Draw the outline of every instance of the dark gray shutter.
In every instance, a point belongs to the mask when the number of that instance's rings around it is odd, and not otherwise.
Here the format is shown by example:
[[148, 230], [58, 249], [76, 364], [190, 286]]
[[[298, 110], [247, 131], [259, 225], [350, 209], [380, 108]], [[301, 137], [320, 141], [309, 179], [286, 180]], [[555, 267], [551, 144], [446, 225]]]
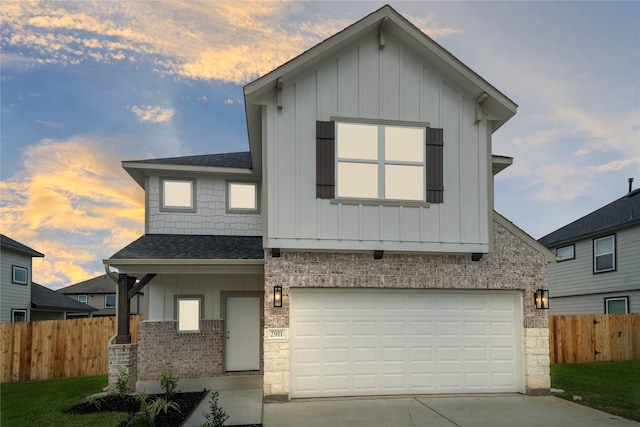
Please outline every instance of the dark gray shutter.
[[331, 199], [335, 197], [335, 122], [331, 121], [327, 122], [321, 121], [316, 121], [316, 198], [327, 199]]
[[426, 127], [426, 201], [432, 203], [443, 203], [443, 129]]

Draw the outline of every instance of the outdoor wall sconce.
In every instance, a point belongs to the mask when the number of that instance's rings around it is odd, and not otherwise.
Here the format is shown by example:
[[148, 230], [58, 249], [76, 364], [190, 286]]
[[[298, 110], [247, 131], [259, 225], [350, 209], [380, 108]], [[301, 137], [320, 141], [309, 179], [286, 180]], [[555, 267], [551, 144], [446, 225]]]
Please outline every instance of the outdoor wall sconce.
[[548, 309], [549, 307], [549, 290], [542, 289], [538, 289], [540, 290], [535, 291], [534, 297], [536, 310], [537, 309]]
[[282, 307], [282, 287], [280, 286], [274, 286], [274, 307]]

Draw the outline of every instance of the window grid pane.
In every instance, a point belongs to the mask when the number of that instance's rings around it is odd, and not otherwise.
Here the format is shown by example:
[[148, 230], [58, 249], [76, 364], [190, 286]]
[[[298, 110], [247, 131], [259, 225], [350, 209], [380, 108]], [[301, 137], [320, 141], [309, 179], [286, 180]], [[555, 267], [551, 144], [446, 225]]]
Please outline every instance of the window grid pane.
[[256, 183], [229, 183], [229, 209], [250, 210], [257, 210]]
[[374, 199], [379, 197], [378, 190], [378, 164], [338, 162], [338, 184], [337, 189], [338, 197], [359, 198], [370, 198]]
[[424, 170], [422, 166], [413, 166], [385, 165], [385, 199], [410, 200], [422, 201], [424, 197]]
[[186, 181], [164, 180], [163, 183], [163, 207], [176, 208], [193, 208], [193, 193], [192, 189], [193, 181]]
[[338, 157], [346, 159], [378, 160], [378, 125], [372, 125], [352, 124], [338, 123], [337, 129]]

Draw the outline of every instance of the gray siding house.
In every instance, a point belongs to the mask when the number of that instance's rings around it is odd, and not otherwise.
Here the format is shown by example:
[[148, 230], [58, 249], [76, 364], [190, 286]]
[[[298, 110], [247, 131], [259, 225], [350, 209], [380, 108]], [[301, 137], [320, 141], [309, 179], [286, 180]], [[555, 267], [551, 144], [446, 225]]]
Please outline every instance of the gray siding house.
[[32, 257], [44, 257], [44, 255], [4, 235], [0, 235], [1, 248], [0, 261], [1, 267], [0, 290], [0, 322], [15, 322], [45, 320], [63, 320], [68, 317], [79, 316], [87, 316], [95, 309], [87, 305], [53, 291], [32, 281]]
[[559, 262], [548, 265], [548, 284], [550, 292], [550, 304], [549, 313], [553, 315], [572, 314], [604, 314], [640, 313], [640, 189], [636, 189], [603, 207], [541, 238], [539, 242], [554, 252], [559, 258]]
[[32, 257], [44, 257], [43, 254], [27, 246], [4, 235], [0, 235], [0, 322], [30, 321], [31, 315], [31, 292], [32, 270]]
[[[56, 290], [60, 293], [70, 298], [88, 305], [95, 309], [91, 317], [116, 316], [116, 283], [106, 274], [105, 274]], [[143, 293], [141, 292], [133, 296], [129, 302], [131, 314], [142, 314], [143, 298]], [[88, 315], [79, 313], [76, 317], [82, 317]]]
[[516, 113], [516, 104], [391, 8], [385, 6], [243, 88], [250, 150], [246, 152], [122, 162], [124, 168], [145, 191], [146, 233], [104, 261], [109, 273], [118, 281], [118, 299], [126, 300], [144, 287], [144, 321], [138, 326], [138, 344], [130, 344], [126, 311], [118, 311], [118, 331], [110, 351], [110, 387], [124, 365], [138, 381], [157, 379], [163, 369], [171, 369], [180, 378], [262, 375], [265, 397], [295, 398], [404, 394], [517, 392], [534, 394], [549, 393], [548, 311], [536, 308], [534, 294], [546, 288], [546, 264], [555, 260], [553, 254], [493, 209], [493, 176], [511, 164], [512, 158], [491, 155], [491, 136]]

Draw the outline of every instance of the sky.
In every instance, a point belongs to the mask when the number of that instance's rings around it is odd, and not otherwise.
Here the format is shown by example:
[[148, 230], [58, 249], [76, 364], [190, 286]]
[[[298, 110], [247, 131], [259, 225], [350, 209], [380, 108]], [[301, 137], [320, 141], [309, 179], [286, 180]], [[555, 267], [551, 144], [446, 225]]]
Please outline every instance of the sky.
[[[241, 151], [249, 150], [241, 87], [381, 7], [385, 2], [355, 1], [331, 2], [93, 1], [3, 1], [0, 5], [1, 54], [0, 59], [0, 232], [45, 254], [45, 258], [34, 258], [33, 280], [53, 290], [105, 273], [102, 261], [144, 233], [143, 190], [122, 170], [121, 161], [128, 160]], [[640, 2], [462, 2], [392, 1], [388, 3], [438, 43], [519, 105], [517, 114], [493, 135], [493, 153], [514, 157], [514, 164], [496, 177], [495, 209], [537, 239], [620, 197], [628, 192], [627, 178], [635, 177], [634, 189], [640, 187]]]

